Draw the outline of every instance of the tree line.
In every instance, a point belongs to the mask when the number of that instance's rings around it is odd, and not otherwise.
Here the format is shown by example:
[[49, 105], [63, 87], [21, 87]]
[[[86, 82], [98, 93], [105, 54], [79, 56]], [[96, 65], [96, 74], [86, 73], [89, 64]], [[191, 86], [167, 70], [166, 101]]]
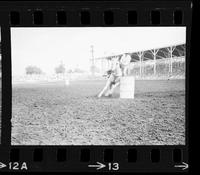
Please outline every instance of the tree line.
[[[65, 65], [63, 63], [59, 64], [57, 67], [56, 66], [54, 70], [56, 74], [72, 73], [74, 72], [78, 73], [82, 73], [85, 72], [85, 71], [78, 68], [76, 68], [73, 70], [71, 69], [67, 70], [65, 69]], [[25, 71], [27, 75], [37, 74], [41, 74], [44, 72], [41, 70], [42, 69], [36, 66], [34, 66], [30, 65], [32, 66], [27, 66], [25, 69]]]

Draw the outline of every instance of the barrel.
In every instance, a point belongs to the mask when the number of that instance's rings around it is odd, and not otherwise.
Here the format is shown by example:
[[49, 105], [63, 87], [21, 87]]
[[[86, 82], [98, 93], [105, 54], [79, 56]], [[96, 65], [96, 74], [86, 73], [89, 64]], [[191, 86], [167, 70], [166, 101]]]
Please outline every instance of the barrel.
[[65, 85], [69, 85], [69, 79], [65, 79]]
[[133, 76], [124, 76], [126, 77], [121, 77], [120, 80], [120, 98], [123, 98], [134, 99], [135, 83], [135, 77]]

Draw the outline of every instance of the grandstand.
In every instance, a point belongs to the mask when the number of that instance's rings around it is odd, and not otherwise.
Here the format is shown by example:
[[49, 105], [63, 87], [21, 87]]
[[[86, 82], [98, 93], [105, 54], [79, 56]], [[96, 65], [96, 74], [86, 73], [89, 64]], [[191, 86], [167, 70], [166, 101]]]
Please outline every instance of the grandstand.
[[[153, 78], [151, 79], [160, 78], [185, 78], [185, 62], [186, 48], [185, 44], [178, 44], [160, 48], [152, 48], [152, 49], [128, 53], [131, 57], [132, 58], [131, 63], [129, 69], [129, 74], [134, 76], [139, 79], [146, 78]], [[110, 64], [110, 60], [115, 57], [121, 58], [122, 54], [118, 55], [113, 55], [105, 57], [95, 58], [95, 64], [101, 71], [101, 73], [103, 73], [108, 69], [109, 69]]]

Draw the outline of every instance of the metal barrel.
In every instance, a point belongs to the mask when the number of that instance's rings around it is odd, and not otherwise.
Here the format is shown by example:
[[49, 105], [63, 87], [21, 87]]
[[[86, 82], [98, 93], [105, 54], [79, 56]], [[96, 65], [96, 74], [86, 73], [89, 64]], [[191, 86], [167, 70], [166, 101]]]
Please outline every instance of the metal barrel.
[[135, 85], [135, 77], [133, 76], [127, 76], [125, 77], [121, 77], [120, 80], [120, 98], [123, 98], [134, 99]]

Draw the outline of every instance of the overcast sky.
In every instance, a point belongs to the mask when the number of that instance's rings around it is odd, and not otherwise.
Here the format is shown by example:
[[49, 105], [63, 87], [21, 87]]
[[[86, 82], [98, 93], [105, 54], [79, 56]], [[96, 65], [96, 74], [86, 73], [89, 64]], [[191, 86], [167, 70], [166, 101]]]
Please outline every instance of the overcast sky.
[[78, 67], [89, 71], [91, 55], [91, 45], [94, 45], [94, 57], [100, 57], [115, 54], [120, 54], [126, 52], [132, 52], [156, 48], [185, 43], [186, 41], [186, 27], [105, 27], [107, 28], [99, 27], [94, 27], [74, 28], [70, 27], [56, 28], [57, 27], [49, 28], [22, 28], [16, 27], [18, 28], [11, 28], [11, 42], [12, 64], [12, 75], [21, 75], [25, 73], [25, 67], [29, 65], [34, 65], [40, 67], [45, 73], [54, 73], [54, 68], [62, 61], [65, 65], [67, 69]]

